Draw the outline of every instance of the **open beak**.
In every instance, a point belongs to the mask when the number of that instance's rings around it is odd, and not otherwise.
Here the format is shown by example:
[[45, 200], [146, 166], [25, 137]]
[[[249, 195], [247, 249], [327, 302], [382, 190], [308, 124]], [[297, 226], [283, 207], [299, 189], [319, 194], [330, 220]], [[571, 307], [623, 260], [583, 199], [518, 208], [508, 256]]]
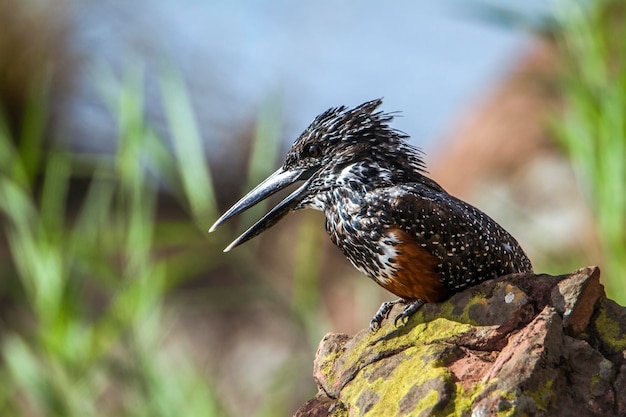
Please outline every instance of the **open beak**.
[[277, 223], [291, 211], [308, 195], [307, 191], [309, 184], [309, 180], [315, 171], [302, 169], [298, 170], [287, 170], [280, 168], [252, 190], [238, 201], [211, 226], [209, 232], [213, 232], [216, 228], [229, 219], [255, 205], [278, 191], [283, 189], [299, 180], [307, 180], [297, 189], [293, 192], [240, 236], [224, 249], [224, 252], [228, 252], [235, 247], [251, 239]]

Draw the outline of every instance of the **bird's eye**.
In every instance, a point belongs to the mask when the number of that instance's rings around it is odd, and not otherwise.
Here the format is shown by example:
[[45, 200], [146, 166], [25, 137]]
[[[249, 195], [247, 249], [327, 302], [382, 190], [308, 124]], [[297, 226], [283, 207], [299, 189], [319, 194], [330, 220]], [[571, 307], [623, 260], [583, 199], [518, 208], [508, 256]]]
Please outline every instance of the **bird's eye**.
[[321, 156], [322, 155], [322, 151], [320, 146], [316, 144], [310, 144], [306, 149], [306, 154], [308, 157], [317, 158]]

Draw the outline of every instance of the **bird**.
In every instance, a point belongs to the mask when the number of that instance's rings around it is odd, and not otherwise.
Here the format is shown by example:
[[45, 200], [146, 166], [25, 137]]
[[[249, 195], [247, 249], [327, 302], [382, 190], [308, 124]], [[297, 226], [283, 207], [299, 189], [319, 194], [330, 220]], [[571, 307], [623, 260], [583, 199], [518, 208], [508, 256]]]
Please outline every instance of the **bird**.
[[292, 211], [307, 208], [323, 211], [325, 218], [325, 228], [332, 241], [355, 267], [378, 284], [400, 298], [382, 304], [370, 322], [370, 331], [377, 332], [395, 304], [401, 303], [405, 308], [393, 319], [396, 327], [402, 326], [424, 304], [442, 302], [453, 294], [492, 278], [519, 272], [532, 272], [532, 263], [515, 238], [487, 214], [447, 192], [436, 182], [428, 177], [422, 150], [407, 143], [410, 136], [390, 126], [395, 114], [381, 111], [382, 99], [375, 99], [351, 108], [345, 106], [333, 107], [317, 116], [292, 145], [282, 166], [228, 209], [211, 227], [210, 233], [227, 220], [290, 185], [298, 183], [298, 187], [223, 250], [227, 252], [270, 228]]

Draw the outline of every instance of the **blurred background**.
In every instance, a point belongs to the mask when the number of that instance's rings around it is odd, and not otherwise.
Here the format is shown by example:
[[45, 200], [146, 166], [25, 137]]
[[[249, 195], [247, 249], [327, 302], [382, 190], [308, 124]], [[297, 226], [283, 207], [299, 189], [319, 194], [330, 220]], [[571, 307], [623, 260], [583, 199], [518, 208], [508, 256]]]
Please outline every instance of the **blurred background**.
[[352, 105], [384, 96], [383, 111], [402, 111], [393, 125], [411, 136], [411, 143], [424, 149], [431, 176], [452, 193], [481, 208], [516, 236], [540, 273], [564, 274], [587, 265], [600, 265], [608, 296], [625, 305], [626, 297], [626, 1], [520, 2], [508, 5], [493, 1], [397, 2], [352, 1], [246, 2], [79, 0], [0, 0], [0, 395], [0, 416], [265, 416], [290, 415], [317, 390], [310, 374], [317, 344], [326, 331], [353, 333], [366, 327], [381, 302], [395, 298], [358, 273], [325, 236], [321, 212], [296, 212], [256, 239], [225, 255], [221, 249], [271, 207], [266, 202], [208, 236], [207, 230], [220, 213], [279, 165], [287, 148], [315, 116], [331, 106]]

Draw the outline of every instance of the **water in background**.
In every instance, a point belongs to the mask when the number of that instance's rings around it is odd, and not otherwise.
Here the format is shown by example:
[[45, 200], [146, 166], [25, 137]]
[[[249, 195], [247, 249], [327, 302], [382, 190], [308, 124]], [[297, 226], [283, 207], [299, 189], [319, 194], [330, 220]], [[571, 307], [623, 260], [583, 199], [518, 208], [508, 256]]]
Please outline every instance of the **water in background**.
[[[376, 97], [385, 97], [384, 111], [403, 111], [393, 126], [411, 135], [413, 143], [430, 151], [453, 122], [455, 116], [503, 73], [527, 42], [528, 36], [522, 31], [496, 24], [475, 15], [483, 3], [397, 1], [393, 2], [320, 0], [291, 2], [250, 2], [241, 0], [222, 2], [136, 0], [132, 2], [117, 0], [86, 1], [74, 0], [71, 7], [73, 24], [72, 47], [81, 58], [86, 68], [96, 68], [104, 63], [120, 69], [130, 62], [145, 61], [151, 73], [165, 63], [173, 63], [182, 73], [191, 92], [203, 136], [212, 160], [232, 151], [228, 144], [238, 129], [253, 120], [260, 107], [269, 102], [280, 105], [284, 122], [283, 138], [286, 144], [291, 143], [313, 118], [328, 107], [340, 105], [352, 106]], [[93, 149], [110, 149], [115, 127], [101, 109], [92, 71], [82, 71], [77, 81], [77, 93], [69, 99], [64, 125], [75, 146]], [[545, 1], [524, 2], [521, 12], [533, 16], [546, 11]], [[158, 126], [160, 116], [156, 98], [148, 96]]]

